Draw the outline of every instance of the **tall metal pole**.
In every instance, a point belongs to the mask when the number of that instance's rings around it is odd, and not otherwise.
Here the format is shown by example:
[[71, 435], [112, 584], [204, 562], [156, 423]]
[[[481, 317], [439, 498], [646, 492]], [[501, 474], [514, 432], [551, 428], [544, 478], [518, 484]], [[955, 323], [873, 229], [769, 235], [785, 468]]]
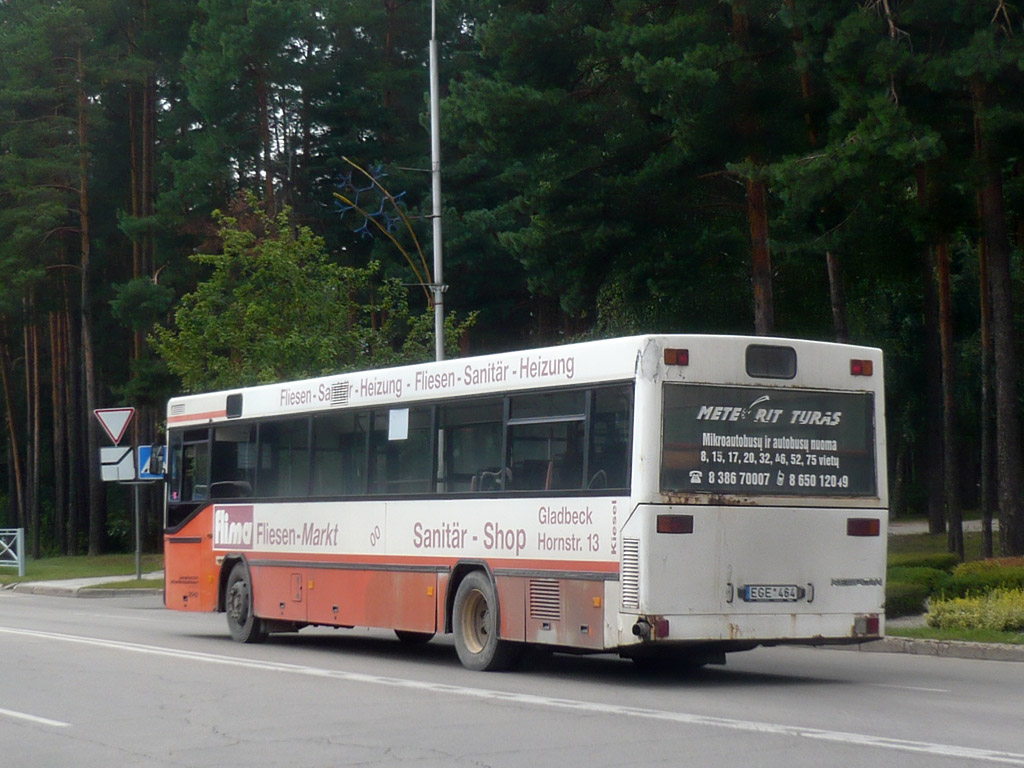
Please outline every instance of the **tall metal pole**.
[[442, 240], [440, 156], [439, 85], [438, 60], [438, 49], [436, 37], [436, 0], [431, 0], [431, 34], [429, 52], [430, 84], [431, 171], [432, 181], [433, 263], [433, 281], [432, 285], [434, 305], [435, 345], [435, 356], [438, 361], [445, 359], [444, 328], [444, 298]]

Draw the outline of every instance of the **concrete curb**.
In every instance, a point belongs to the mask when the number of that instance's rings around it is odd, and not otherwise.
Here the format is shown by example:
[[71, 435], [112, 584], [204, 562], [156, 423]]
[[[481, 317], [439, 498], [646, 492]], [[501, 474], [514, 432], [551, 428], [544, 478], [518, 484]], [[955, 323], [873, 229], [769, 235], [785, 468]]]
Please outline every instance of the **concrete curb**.
[[50, 596], [90, 598], [163, 595], [163, 590], [159, 588], [120, 589], [106, 588], [88, 585], [71, 585], [56, 583], [50, 584], [43, 582], [28, 582], [9, 585], [4, 589], [23, 594], [32, 594]]
[[871, 653], [899, 653], [915, 655], [978, 660], [1024, 662], [1024, 645], [1018, 645], [909, 638], [894, 636], [887, 636], [881, 640], [857, 645], [845, 646], [830, 646], [834, 648]]

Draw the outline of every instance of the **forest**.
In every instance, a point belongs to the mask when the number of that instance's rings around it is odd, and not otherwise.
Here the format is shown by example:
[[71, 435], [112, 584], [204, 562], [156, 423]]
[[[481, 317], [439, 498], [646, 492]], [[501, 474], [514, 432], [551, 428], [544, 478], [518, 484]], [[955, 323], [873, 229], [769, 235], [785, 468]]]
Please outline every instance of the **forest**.
[[[886, 352], [889, 474], [893, 516], [923, 515], [962, 557], [964, 510], [983, 517], [985, 553], [1024, 554], [1020, 343], [1024, 190], [1024, 15], [1005, 0], [863, 0], [853, 3], [783, 0], [438, 0], [444, 307], [450, 354], [473, 354], [642, 332], [754, 333], [873, 344]], [[125, 443], [159, 442], [165, 401], [174, 393], [427, 359], [433, 356], [429, 76], [431, 0], [0, 0], [0, 526], [26, 527], [31, 554], [94, 554], [130, 546], [129, 490], [99, 479], [98, 448], [106, 443], [92, 410], [119, 405], [137, 409]], [[158, 488], [145, 490], [145, 546], [159, 548], [161, 516]]]

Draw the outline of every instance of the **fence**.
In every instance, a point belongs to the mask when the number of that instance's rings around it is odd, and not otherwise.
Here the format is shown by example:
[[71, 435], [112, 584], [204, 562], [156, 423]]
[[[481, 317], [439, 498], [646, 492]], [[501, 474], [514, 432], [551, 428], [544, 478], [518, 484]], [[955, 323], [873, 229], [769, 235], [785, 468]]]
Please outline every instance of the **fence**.
[[17, 567], [19, 577], [25, 577], [25, 561], [24, 528], [16, 529], [0, 529], [0, 567]]

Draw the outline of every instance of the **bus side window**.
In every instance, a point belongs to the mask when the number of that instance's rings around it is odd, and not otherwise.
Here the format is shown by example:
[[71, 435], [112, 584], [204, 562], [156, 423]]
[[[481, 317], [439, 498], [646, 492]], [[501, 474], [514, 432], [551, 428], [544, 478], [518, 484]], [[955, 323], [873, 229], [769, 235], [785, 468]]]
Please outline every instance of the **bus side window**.
[[369, 412], [340, 412], [315, 417], [313, 424], [313, 460], [311, 490], [313, 497], [360, 495], [367, 493], [367, 445], [369, 426]]
[[628, 488], [631, 468], [632, 384], [594, 389], [591, 410], [589, 464], [587, 471], [587, 487], [592, 490]]
[[442, 408], [439, 415], [439, 465], [438, 491], [442, 493], [476, 493], [499, 492], [506, 489], [510, 473], [502, 461], [503, 398], [482, 399]]
[[269, 498], [292, 497], [305, 497], [309, 490], [309, 422], [307, 418], [300, 418], [262, 423], [259, 428], [259, 464], [256, 479], [256, 496]]
[[508, 427], [508, 448], [513, 490], [573, 490], [583, 488], [585, 413], [585, 390], [573, 390], [520, 395], [511, 397]]
[[215, 499], [252, 497], [254, 491], [257, 460], [256, 426], [243, 424], [218, 427], [214, 430], [214, 436], [210, 458], [210, 475], [209, 498]]
[[433, 489], [433, 444], [432, 438], [433, 406], [420, 407], [384, 409], [373, 412], [373, 428], [371, 436], [370, 492], [376, 494], [428, 493]]

